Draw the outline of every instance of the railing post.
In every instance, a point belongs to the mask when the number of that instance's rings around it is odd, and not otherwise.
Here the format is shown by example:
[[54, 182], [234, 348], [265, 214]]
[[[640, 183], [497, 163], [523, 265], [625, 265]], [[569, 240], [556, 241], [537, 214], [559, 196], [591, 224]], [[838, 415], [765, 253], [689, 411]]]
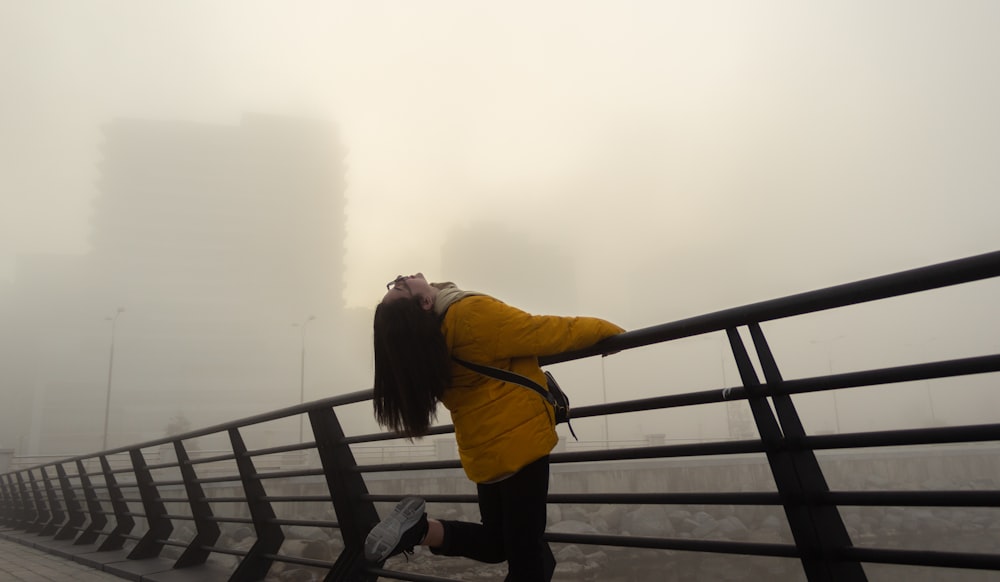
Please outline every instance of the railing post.
[[66, 540], [75, 538], [79, 532], [78, 528], [82, 525], [85, 520], [85, 516], [73, 490], [70, 480], [62, 464], [62, 463], [55, 465], [62, 493], [62, 496], [68, 518], [64, 525], [55, 535], [54, 540]]
[[80, 481], [84, 494], [90, 519], [88, 526], [75, 541], [74, 545], [86, 545], [94, 543], [99, 537], [99, 533], [107, 524], [107, 517], [100, 502], [97, 497], [96, 492], [88, 475], [82, 460], [77, 460], [76, 465]]
[[7, 526], [13, 527], [16, 522], [17, 507], [13, 490], [11, 479], [11, 474], [4, 474], [0, 480], [0, 499], [2, 499], [2, 505], [0, 505], [0, 524]]
[[40, 533], [52, 517], [44, 500], [39, 486], [30, 468], [27, 472], [34, 502], [35, 512], [35, 518], [26, 531], [29, 533]]
[[166, 510], [160, 499], [151, 473], [140, 449], [131, 449], [129, 452], [148, 527], [147, 531], [128, 555], [128, 559], [140, 559], [158, 556], [164, 546], [163, 542], [173, 530], [173, 526], [170, 520], [166, 518]]
[[197, 474], [188, 456], [181, 440], [177, 440], [173, 443], [197, 533], [174, 565], [174, 569], [204, 564], [212, 551], [203, 549], [204, 546], [214, 546], [221, 533], [218, 523], [212, 520], [213, 513], [202, 488], [197, 479]]
[[373, 503], [362, 498], [369, 494], [361, 473], [356, 472], [357, 464], [350, 448], [344, 441], [345, 436], [335, 412], [329, 407], [308, 412], [318, 452], [339, 524], [345, 547], [327, 576], [324, 582], [345, 581], [374, 581], [377, 577], [364, 572], [365, 562], [363, 552], [365, 538], [370, 530], [380, 520]]
[[122, 549], [126, 540], [124, 536], [132, 531], [135, 525], [134, 519], [131, 515], [123, 494], [106, 456], [101, 454], [100, 461], [109, 497], [116, 520], [116, 526], [99, 547], [97, 551], [118, 550]]
[[30, 495], [29, 496], [27, 485], [24, 479], [24, 473], [27, 472], [30, 478], [30, 472], [24, 471], [17, 473], [17, 477], [20, 505], [20, 509], [18, 519], [18, 528], [27, 531], [30, 529], [37, 515], [37, 510]]
[[860, 578], [835, 579], [824, 554], [819, 534], [805, 503], [805, 492], [799, 478], [795, 461], [790, 454], [786, 440], [767, 400], [767, 395], [758, 378], [743, 342], [736, 328], [728, 328], [727, 333], [752, 413], [765, 448], [765, 453], [780, 496], [793, 538], [798, 549], [805, 574], [809, 582], [852, 582], [856, 580], [865, 580], [863, 570]]
[[801, 500], [808, 515], [820, 553], [819, 557], [829, 579], [836, 582], [859, 582], [868, 580], [861, 565], [858, 561], [838, 561], [835, 557], [839, 550], [853, 546], [837, 507], [817, 504], [811, 500], [830, 491], [814, 451], [796, 446], [805, 436], [805, 431], [790, 395], [779, 393], [783, 379], [759, 323], [748, 326], [769, 388], [777, 417], [784, 435], [785, 442], [793, 445], [786, 453], [791, 460], [803, 496]]
[[40, 467], [41, 479], [44, 487], [49, 509], [50, 517], [39, 533], [40, 536], [51, 536], [55, 534], [65, 519], [65, 514], [57, 497], [53, 486], [44, 466]]
[[272, 523], [276, 516], [269, 502], [265, 499], [266, 493], [257, 474], [256, 470], [238, 429], [234, 428], [228, 431], [242, 482], [248, 507], [255, 530], [257, 539], [230, 578], [231, 582], [263, 580], [274, 561], [270, 558], [264, 555], [277, 553], [284, 540], [284, 534], [280, 526]]

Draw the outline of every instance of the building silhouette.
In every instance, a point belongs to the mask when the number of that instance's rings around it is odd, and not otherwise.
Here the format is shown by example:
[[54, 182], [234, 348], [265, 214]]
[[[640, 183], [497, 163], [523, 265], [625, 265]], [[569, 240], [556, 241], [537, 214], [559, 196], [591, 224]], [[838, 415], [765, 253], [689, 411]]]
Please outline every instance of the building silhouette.
[[[337, 347], [344, 317], [344, 152], [333, 125], [321, 121], [248, 114], [237, 125], [214, 125], [175, 121], [120, 119], [103, 127], [97, 196], [91, 221], [91, 250], [84, 255], [20, 257], [0, 315], [6, 322], [0, 341], [6, 346], [4, 389], [14, 404], [1, 413], [0, 445], [16, 447], [20, 454], [69, 453], [100, 448], [106, 395], [110, 391], [109, 446], [163, 437], [166, 421], [179, 415], [196, 426], [297, 403], [305, 385], [330, 384], [347, 356]], [[303, 367], [299, 354], [307, 342], [314, 357]], [[119, 308], [123, 309], [113, 332], [109, 320]], [[311, 316], [316, 317], [304, 331], [296, 326]], [[112, 370], [109, 354], [113, 342], [115, 351]]]

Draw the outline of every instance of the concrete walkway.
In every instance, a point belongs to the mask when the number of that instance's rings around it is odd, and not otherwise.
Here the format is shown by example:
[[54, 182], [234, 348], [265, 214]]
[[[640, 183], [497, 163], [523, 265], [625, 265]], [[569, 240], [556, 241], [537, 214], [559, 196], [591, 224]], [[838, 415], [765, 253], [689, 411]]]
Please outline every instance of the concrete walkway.
[[121, 582], [123, 578], [80, 564], [68, 559], [41, 551], [0, 537], [0, 581], [9, 582]]

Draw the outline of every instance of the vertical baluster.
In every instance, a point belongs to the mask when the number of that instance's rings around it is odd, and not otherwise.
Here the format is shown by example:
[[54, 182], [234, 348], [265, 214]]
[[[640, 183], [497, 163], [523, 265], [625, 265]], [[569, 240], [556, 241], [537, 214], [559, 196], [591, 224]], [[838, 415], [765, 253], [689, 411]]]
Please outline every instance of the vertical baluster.
[[260, 580], [265, 577], [274, 560], [263, 556], [267, 554], [274, 554], [279, 550], [284, 540], [284, 534], [280, 526], [273, 523], [275, 516], [272, 506], [265, 500], [266, 494], [238, 429], [229, 429], [230, 439], [244, 489], [248, 507], [256, 533], [257, 539], [230, 578], [230, 582], [239, 582]]
[[164, 546], [163, 542], [173, 530], [172, 522], [166, 517], [166, 511], [158, 493], [155, 482], [140, 449], [131, 449], [129, 452], [148, 526], [147, 531], [129, 554], [128, 559], [140, 559], [158, 556]]
[[76, 464], [78, 475], [82, 488], [88, 511], [90, 520], [88, 526], [75, 541], [74, 545], [85, 545], [95, 543], [99, 536], [99, 532], [107, 525], [108, 520], [101, 504], [97, 497], [96, 491], [88, 475], [82, 460], [77, 460]]
[[211, 507], [206, 498], [202, 487], [197, 481], [197, 474], [187, 454], [182, 442], [178, 440], [173, 443], [195, 525], [197, 533], [174, 565], [175, 568], [204, 564], [212, 551], [203, 549], [203, 546], [213, 546], [221, 535], [221, 530], [217, 522], [213, 521], [213, 513]]

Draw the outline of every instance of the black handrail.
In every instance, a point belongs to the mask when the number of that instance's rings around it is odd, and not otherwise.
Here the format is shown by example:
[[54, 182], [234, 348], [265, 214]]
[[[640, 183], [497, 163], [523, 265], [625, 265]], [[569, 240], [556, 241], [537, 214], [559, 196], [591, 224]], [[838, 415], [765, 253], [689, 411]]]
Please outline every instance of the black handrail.
[[[157, 580], [156, 570], [183, 569], [190, 579], [260, 580], [275, 564], [324, 569], [326, 580], [450, 580], [436, 575], [396, 571], [363, 562], [363, 538], [378, 518], [375, 504], [399, 500], [406, 491], [383, 492], [386, 476], [402, 480], [459, 469], [457, 458], [357, 463], [354, 446], [399, 439], [395, 433], [344, 435], [337, 409], [372, 399], [369, 389], [297, 405], [164, 438], [13, 470], [0, 476], [0, 537], [28, 543], [112, 571], [142, 573], [143, 580]], [[859, 448], [988, 443], [1000, 441], [1000, 423], [821, 435], [806, 434], [792, 399], [792, 395], [999, 372], [1000, 354], [786, 380], [770, 350], [760, 323], [1000, 276], [1000, 251], [762, 302], [624, 333], [590, 348], [543, 358], [544, 365], [617, 352], [725, 330], [741, 375], [739, 385], [580, 407], [573, 412], [579, 418], [723, 403], [748, 407], [760, 438], [556, 452], [551, 456], [554, 476], [593, 461], [643, 468], [693, 459], [758, 458], [774, 480], [776, 491], [655, 491], [635, 493], [552, 493], [553, 505], [765, 508], [783, 513], [788, 537], [779, 542], [723, 539], [685, 539], [667, 533], [662, 536], [550, 531], [546, 537], [553, 543], [653, 551], [665, 550], [797, 559], [808, 581], [853, 582], [867, 580], [863, 564], [892, 564], [1000, 572], [1000, 548], [975, 552], [862, 546], [844, 517], [849, 508], [997, 508], [1000, 504], [996, 478], [981, 489], [831, 491], [816, 451], [850, 451]], [[315, 440], [248, 450], [241, 433], [250, 426], [306, 414]], [[327, 558], [286, 553], [284, 528], [312, 528], [326, 535], [305, 540], [338, 551]], [[230, 451], [213, 451], [211, 456], [193, 456], [183, 443], [209, 435], [223, 435], [230, 444]], [[475, 504], [475, 494], [458, 492], [426, 494], [428, 503]], [[143, 451], [170, 444], [176, 459], [147, 464]], [[299, 454], [298, 466], [265, 467], [266, 457]], [[289, 518], [279, 511], [288, 504], [325, 508]], [[108, 457], [127, 452], [130, 465], [114, 469]], [[267, 487], [286, 482], [292, 493], [268, 494]], [[238, 527], [253, 526], [240, 534], [253, 545], [234, 545]], [[429, 435], [451, 435], [453, 427], [440, 424]], [[744, 346], [742, 328], [747, 327], [753, 345]], [[749, 356], [754, 350], [764, 378]], [[219, 557], [234, 559], [227, 565], [212, 562]], [[379, 492], [368, 491], [378, 481]]]

